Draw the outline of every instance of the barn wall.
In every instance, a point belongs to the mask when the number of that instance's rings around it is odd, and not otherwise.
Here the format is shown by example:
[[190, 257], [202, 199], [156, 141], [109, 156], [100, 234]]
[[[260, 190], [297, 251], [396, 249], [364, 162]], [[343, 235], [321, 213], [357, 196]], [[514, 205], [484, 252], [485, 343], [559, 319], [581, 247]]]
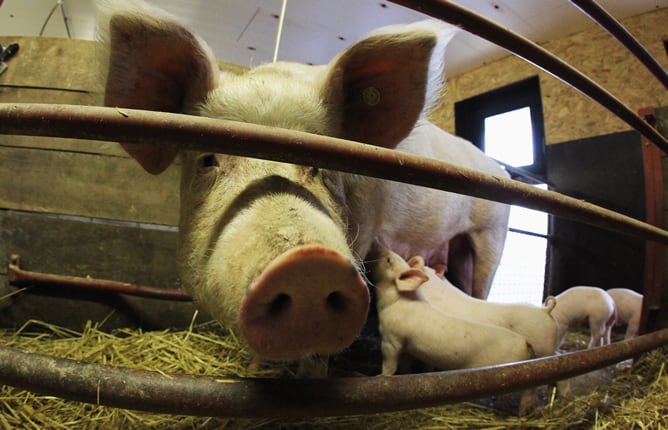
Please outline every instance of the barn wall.
[[[472, 71], [448, 80], [442, 105], [433, 113], [433, 119], [442, 127], [454, 133], [454, 103], [538, 74], [541, 87], [547, 144], [551, 144], [628, 130], [629, 126], [607, 110], [557, 79], [521, 59], [512, 55], [482, 66]], [[605, 88], [635, 111], [646, 106], [668, 106], [668, 93], [654, 76], [604, 30], [596, 26], [589, 30], [543, 44], [544, 48], [565, 60]], [[668, 69], [668, 58], [662, 42], [668, 38], [668, 7], [658, 10], [622, 20], [622, 24], [633, 34], [664, 67]]]

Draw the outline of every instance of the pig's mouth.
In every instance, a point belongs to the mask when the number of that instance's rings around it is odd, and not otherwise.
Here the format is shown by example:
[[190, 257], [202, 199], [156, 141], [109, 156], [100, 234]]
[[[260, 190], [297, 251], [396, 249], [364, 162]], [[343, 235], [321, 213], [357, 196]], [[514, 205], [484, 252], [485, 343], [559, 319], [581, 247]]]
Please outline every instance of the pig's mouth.
[[267, 359], [295, 359], [311, 353], [330, 354], [338, 352], [350, 345], [360, 332], [366, 319], [369, 306], [369, 295], [363, 278], [351, 262], [335, 250], [319, 245], [303, 245], [291, 249], [275, 258], [252, 285], [242, 303], [240, 311], [240, 324], [241, 334], [256, 353]]

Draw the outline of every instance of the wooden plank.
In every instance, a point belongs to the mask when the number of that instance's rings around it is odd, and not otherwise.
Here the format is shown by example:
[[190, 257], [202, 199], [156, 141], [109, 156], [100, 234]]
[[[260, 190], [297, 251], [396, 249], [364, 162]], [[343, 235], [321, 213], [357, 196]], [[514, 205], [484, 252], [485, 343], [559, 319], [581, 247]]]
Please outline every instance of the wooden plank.
[[[665, 252], [664, 245], [650, 241], [645, 242], [645, 276], [643, 290], [644, 299], [640, 327], [641, 334], [656, 330], [656, 315], [661, 309], [661, 293], [664, 282], [665, 260]], [[644, 174], [646, 197], [646, 222], [663, 229], [663, 212], [665, 208], [663, 195], [665, 191], [663, 186], [664, 180], [661, 151], [646, 138], [641, 135], [641, 145], [643, 154]], [[639, 115], [644, 118], [654, 118], [654, 109], [646, 108], [639, 111]]]
[[147, 174], [133, 159], [101, 155], [31, 149], [0, 147], [0, 183], [4, 184], [0, 199], [0, 208], [15, 209], [38, 212], [46, 212], [148, 223], [174, 225], [178, 224], [179, 202], [179, 166], [172, 166], [159, 176]]
[[36, 37], [2, 36], [0, 40], [3, 46], [16, 41], [21, 47], [16, 55], [8, 61], [8, 68], [0, 78], [0, 83], [18, 86], [67, 89], [79, 91], [92, 91], [99, 87], [99, 75], [91, 67], [97, 63], [95, 48], [95, 42], [86, 40], [43, 37]]
[[[96, 42], [87, 40], [44, 37], [20, 36], [0, 36], [0, 43], [4, 46], [14, 42], [19, 43], [20, 48], [17, 54], [8, 61], [8, 68], [0, 78], [0, 85], [7, 85], [27, 87], [52, 88], [74, 91], [86, 91], [101, 94], [103, 89], [103, 84], [100, 80], [101, 72], [97, 65], [99, 63], [96, 51]], [[247, 67], [221, 61], [217, 63], [220, 69], [239, 74], [249, 69]]]
[[[169, 231], [56, 218], [35, 214], [0, 211], [0, 247], [3, 251], [3, 266], [7, 264], [9, 254], [20, 254], [23, 269], [31, 271], [108, 279], [165, 288], [181, 288], [175, 266], [177, 235], [176, 231]], [[27, 292], [0, 300], [0, 326], [16, 328], [31, 318], [78, 330], [89, 320], [96, 322], [106, 320], [104, 328], [139, 326], [149, 329], [172, 327], [185, 328], [190, 323], [195, 307], [194, 303], [157, 300], [113, 294], [87, 293], [55, 287], [30, 288]]]

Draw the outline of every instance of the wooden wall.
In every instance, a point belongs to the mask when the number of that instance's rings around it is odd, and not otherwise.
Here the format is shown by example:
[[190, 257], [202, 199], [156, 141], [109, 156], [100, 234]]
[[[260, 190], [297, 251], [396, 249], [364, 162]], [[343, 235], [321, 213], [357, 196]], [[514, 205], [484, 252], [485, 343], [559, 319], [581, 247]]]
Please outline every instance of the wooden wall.
[[[535, 75], [539, 76], [542, 94], [547, 144], [551, 144], [628, 130], [632, 128], [611, 113], [577, 91], [520, 58], [510, 56], [482, 66], [470, 72], [449, 79], [443, 101], [432, 117], [444, 129], [454, 132], [454, 103], [488, 91]], [[596, 26], [589, 30], [543, 44], [544, 48], [565, 60], [601, 85], [634, 110], [649, 106], [668, 106], [668, 91], [629, 52], [600, 28]], [[622, 24], [635, 36], [664, 67], [668, 69], [668, 58], [662, 42], [668, 38], [668, 7], [659, 10], [622, 20]]]
[[[160, 176], [148, 175], [115, 142], [0, 135], [0, 182], [4, 184], [0, 195], [0, 326], [19, 325], [33, 318], [79, 330], [87, 320], [105, 321], [106, 328], [142, 324], [147, 327], [184, 326], [190, 322], [195, 307], [191, 304], [177, 304], [123, 296], [82, 294], [72, 291], [36, 289], [6, 297], [17, 290], [7, 285], [8, 258], [10, 254], [19, 253], [26, 270], [84, 277], [88, 276], [169, 288], [180, 287], [174, 266], [178, 215], [178, 166], [173, 166]], [[94, 42], [52, 38], [0, 37], [3, 47], [12, 42], [20, 43], [19, 53], [8, 62], [9, 68], [0, 78], [0, 102], [53, 103], [100, 105], [102, 100], [97, 72], [90, 67], [95, 63]]]

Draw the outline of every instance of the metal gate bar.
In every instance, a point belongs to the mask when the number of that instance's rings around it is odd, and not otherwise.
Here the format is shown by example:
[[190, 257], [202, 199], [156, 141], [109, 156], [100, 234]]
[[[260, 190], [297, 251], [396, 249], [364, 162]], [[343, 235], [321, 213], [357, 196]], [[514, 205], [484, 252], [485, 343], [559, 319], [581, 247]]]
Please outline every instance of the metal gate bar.
[[278, 128], [187, 115], [127, 109], [65, 105], [0, 103], [0, 134], [12, 134], [90, 139], [133, 143], [158, 142], [166, 147], [179, 144], [179, 148], [247, 156], [297, 164], [310, 165], [409, 183], [521, 206], [666, 244], [668, 240], [668, 231], [587, 202], [511, 180], [423, 157], [351, 141]]
[[569, 0], [574, 4], [583, 12], [607, 31], [633, 54], [667, 89], [668, 87], [668, 74], [658, 62], [640, 42], [634, 37], [610, 14], [593, 0]]
[[50, 286], [76, 288], [91, 291], [125, 294], [140, 297], [156, 299], [176, 301], [193, 301], [193, 297], [183, 290], [177, 289], [167, 289], [103, 279], [96, 279], [88, 277], [80, 277], [28, 271], [21, 268], [20, 259], [18, 255], [11, 255], [8, 267], [8, 277], [9, 284], [17, 287], [26, 286]]
[[43, 394], [95, 404], [146, 411], [199, 416], [301, 418], [323, 416], [337, 416], [387, 412], [443, 405], [541, 385], [582, 374], [638, 355], [668, 343], [668, 328], [632, 339], [582, 351], [516, 363], [481, 368], [407, 375], [321, 379], [250, 379], [208, 376], [176, 375], [90, 363], [25, 352], [9, 347], [0, 347], [0, 383]]
[[613, 95], [575, 68], [535, 43], [466, 8], [445, 0], [391, 0], [391, 1], [461, 27], [467, 31], [506, 49], [540, 68], [573, 87], [600, 104], [644, 135], [664, 152], [668, 154], [668, 140]]

